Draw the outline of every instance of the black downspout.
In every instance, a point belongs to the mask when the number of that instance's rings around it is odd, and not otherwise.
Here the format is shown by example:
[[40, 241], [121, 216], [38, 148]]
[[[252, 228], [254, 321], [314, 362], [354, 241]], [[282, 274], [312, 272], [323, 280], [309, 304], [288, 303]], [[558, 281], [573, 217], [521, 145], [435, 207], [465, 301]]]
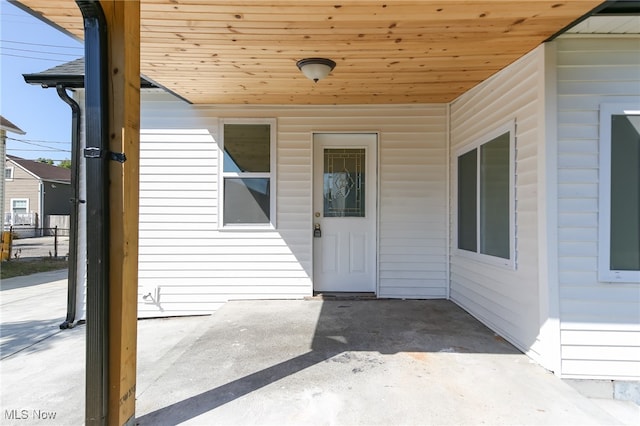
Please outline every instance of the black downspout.
[[72, 200], [71, 198], [72, 207], [70, 217], [69, 267], [68, 278], [67, 307], [67, 313], [65, 321], [60, 325], [60, 329], [64, 329], [73, 328], [76, 315], [77, 280], [78, 228], [79, 196], [80, 189], [79, 174], [80, 155], [79, 150], [79, 141], [81, 121], [80, 119], [81, 111], [77, 102], [68, 95], [65, 84], [57, 84], [56, 89], [60, 98], [71, 107], [72, 113], [72, 128], [71, 145], [72, 157], [71, 166]]
[[107, 424], [109, 393], [108, 381], [109, 327], [109, 213], [107, 152], [108, 148], [108, 58], [107, 41], [108, 31], [103, 10], [98, 1], [84, 0], [75, 0], [83, 15], [85, 39], [85, 60], [86, 148], [84, 152], [87, 180], [86, 195], [87, 221], [87, 292], [86, 367], [85, 424], [90, 425], [102, 425]]

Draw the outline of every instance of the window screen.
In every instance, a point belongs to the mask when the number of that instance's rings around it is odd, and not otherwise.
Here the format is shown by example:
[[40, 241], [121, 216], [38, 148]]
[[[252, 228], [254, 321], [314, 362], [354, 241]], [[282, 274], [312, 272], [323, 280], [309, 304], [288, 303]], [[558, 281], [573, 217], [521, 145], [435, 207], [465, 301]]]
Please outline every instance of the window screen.
[[471, 251], [477, 251], [477, 149], [474, 149], [458, 157], [458, 248]]
[[459, 249], [508, 260], [511, 259], [512, 236], [511, 211], [512, 175], [511, 154], [511, 132], [506, 132], [483, 143], [477, 143], [475, 147], [459, 155], [457, 159], [457, 241]]
[[610, 188], [611, 192], [610, 221], [610, 269], [615, 270], [640, 270], [640, 115], [611, 115], [611, 175]]
[[509, 172], [509, 134], [505, 134], [485, 144], [480, 147], [480, 239], [481, 243], [480, 252], [489, 255], [509, 259], [510, 242], [509, 238], [510, 228], [510, 222], [509, 218], [510, 212], [509, 203], [510, 185]]

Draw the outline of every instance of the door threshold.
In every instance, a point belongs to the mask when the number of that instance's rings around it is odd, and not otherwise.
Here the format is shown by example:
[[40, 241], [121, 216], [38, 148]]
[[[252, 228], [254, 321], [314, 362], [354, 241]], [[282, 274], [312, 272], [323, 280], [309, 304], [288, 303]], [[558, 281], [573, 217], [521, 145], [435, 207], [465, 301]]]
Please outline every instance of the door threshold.
[[373, 300], [377, 299], [376, 293], [372, 292], [314, 292], [314, 296], [305, 297], [306, 300]]

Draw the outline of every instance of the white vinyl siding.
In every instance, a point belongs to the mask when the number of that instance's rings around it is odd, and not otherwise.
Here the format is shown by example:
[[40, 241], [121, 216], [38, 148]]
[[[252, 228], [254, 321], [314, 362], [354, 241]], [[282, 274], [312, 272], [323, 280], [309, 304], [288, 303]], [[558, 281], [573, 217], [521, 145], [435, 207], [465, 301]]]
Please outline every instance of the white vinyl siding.
[[[447, 293], [446, 204], [446, 105], [409, 106], [296, 107], [190, 106], [165, 93], [142, 93], [140, 200], [139, 316], [143, 317], [210, 313], [229, 299], [299, 298], [312, 295], [312, 133], [317, 132], [379, 132], [379, 296], [405, 298], [445, 298]], [[256, 231], [219, 230], [218, 152], [219, 118], [275, 118], [277, 125], [276, 147], [277, 171], [277, 229]]]
[[[470, 144], [509, 121], [517, 123], [515, 131], [515, 151], [512, 155], [515, 185], [512, 202], [514, 209], [511, 219], [514, 223], [515, 247], [512, 251], [514, 264], [512, 268], [486, 263], [460, 250], [453, 250], [451, 258], [451, 279], [450, 298], [477, 318], [544, 365], [549, 364], [548, 355], [541, 346], [540, 325], [548, 301], [541, 301], [539, 285], [539, 255], [538, 224], [539, 218], [538, 201], [539, 193], [545, 190], [539, 183], [539, 148], [544, 142], [544, 92], [544, 48], [540, 47], [455, 100], [451, 105], [451, 193], [455, 195], [457, 186], [456, 163], [459, 155]], [[451, 225], [454, 230], [456, 225], [457, 199], [452, 195], [451, 204]], [[455, 231], [451, 241], [451, 247], [457, 247]]]
[[[378, 297], [403, 298], [445, 298], [447, 294], [447, 245], [446, 140], [446, 107], [441, 105], [392, 110], [385, 114], [385, 107], [369, 120], [380, 132], [379, 147], [379, 245], [378, 249], [379, 277]], [[364, 123], [360, 125], [363, 129], [368, 120], [363, 116]]]
[[566, 377], [581, 378], [640, 379], [640, 285], [636, 283], [617, 283], [601, 282], [598, 277], [599, 187], [600, 105], [610, 103], [640, 105], [640, 37], [576, 37], [567, 36], [557, 40], [558, 110], [558, 189], [559, 225], [558, 234], [562, 375]]

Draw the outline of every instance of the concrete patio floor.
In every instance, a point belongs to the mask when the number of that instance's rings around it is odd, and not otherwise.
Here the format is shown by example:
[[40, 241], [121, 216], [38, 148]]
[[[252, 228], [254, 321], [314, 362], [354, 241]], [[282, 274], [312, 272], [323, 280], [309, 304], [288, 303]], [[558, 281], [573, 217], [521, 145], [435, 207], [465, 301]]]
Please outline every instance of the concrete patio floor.
[[[540, 367], [450, 301], [352, 300], [334, 301], [302, 300], [294, 301], [230, 301], [212, 316], [145, 320], [138, 321], [138, 371], [136, 421], [137, 425], [211, 424], [248, 425], [324, 425], [531, 424], [540, 425], [637, 424], [639, 412], [635, 403], [620, 401], [598, 401], [584, 397], [567, 384]], [[52, 272], [50, 277], [35, 279], [38, 284], [28, 285], [9, 280], [2, 281], [2, 325], [0, 373], [2, 424], [84, 424], [84, 326], [62, 331], [56, 327], [64, 318], [64, 306], [52, 306], [54, 288], [64, 292], [65, 278]], [[47, 294], [38, 297], [37, 287]]]

